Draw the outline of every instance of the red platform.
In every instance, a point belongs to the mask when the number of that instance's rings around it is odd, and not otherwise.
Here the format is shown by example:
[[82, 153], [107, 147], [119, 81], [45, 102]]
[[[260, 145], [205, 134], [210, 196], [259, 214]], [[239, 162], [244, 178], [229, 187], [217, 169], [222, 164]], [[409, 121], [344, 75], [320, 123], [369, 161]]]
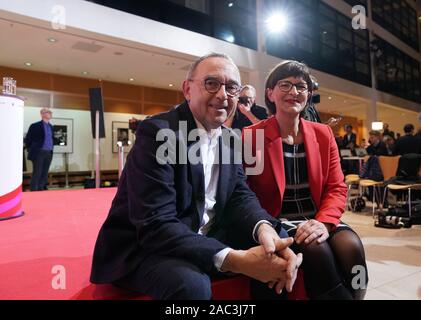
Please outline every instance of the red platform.
[[[106, 217], [116, 190], [115, 188], [100, 189], [32, 192], [24, 193], [22, 203], [26, 215], [18, 219], [0, 221], [0, 300], [19, 299], [124, 299], [147, 299], [147, 297], [116, 288], [110, 285], [94, 285], [89, 282], [92, 254], [99, 229]], [[213, 294], [215, 299], [236, 299], [240, 300], [249, 298], [249, 280], [244, 277], [237, 277], [233, 279], [214, 281], [212, 285]], [[58, 265], [61, 274], [65, 270], [65, 289], [54, 289], [52, 284], [57, 274], [55, 269]], [[303, 295], [303, 286], [296, 282], [297, 287], [289, 299], [295, 299]]]

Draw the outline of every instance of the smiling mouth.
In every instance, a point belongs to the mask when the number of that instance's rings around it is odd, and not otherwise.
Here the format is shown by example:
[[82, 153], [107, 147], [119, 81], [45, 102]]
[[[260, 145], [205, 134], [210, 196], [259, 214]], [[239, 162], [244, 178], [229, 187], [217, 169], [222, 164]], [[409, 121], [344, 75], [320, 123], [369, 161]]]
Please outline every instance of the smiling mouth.
[[291, 99], [287, 99], [289, 100], [284, 100], [285, 102], [294, 104], [297, 103], [299, 104], [300, 102], [297, 100]]

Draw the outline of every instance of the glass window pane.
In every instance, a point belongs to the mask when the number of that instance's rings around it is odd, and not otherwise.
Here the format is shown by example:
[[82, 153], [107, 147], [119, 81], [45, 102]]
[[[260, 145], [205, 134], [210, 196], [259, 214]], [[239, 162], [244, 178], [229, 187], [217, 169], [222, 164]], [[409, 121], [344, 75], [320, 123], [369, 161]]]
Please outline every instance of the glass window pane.
[[357, 72], [368, 75], [370, 72], [368, 65], [359, 61], [356, 61], [355, 64]]
[[339, 38], [340, 38], [349, 42], [352, 42], [352, 32], [344, 28], [340, 27], [338, 29], [338, 34]]

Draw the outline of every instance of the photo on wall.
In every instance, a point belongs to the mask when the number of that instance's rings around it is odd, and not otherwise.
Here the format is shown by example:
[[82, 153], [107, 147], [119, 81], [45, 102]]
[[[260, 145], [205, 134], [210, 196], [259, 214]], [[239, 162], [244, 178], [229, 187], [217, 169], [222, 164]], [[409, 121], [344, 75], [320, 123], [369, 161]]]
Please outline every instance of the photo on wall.
[[124, 151], [125, 153], [129, 152], [134, 142], [134, 135], [130, 129], [129, 126], [129, 121], [125, 122], [121, 122], [113, 121], [112, 124], [112, 149], [113, 153], [118, 153], [118, 149], [117, 142], [121, 140], [123, 147], [124, 145]]
[[54, 153], [73, 153], [73, 119], [59, 118], [54, 118], [50, 120], [53, 127], [53, 137]]

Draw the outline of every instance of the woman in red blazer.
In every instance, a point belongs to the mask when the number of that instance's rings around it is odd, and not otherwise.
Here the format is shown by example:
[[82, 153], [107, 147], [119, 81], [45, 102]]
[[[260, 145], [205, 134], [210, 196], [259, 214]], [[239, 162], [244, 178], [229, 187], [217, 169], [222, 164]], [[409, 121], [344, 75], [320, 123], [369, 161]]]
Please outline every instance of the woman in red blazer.
[[[248, 181], [251, 188], [257, 195], [263, 207], [272, 215], [282, 220], [285, 228], [295, 240], [294, 251], [303, 253], [303, 265], [306, 290], [311, 299], [363, 299], [368, 279], [363, 246], [357, 234], [348, 226], [339, 221], [345, 207], [347, 189], [345, 185], [335, 138], [329, 126], [304, 120], [300, 116], [311, 95], [312, 83], [308, 69], [305, 65], [295, 61], [283, 61], [272, 70], [266, 82], [265, 100], [269, 110], [275, 116], [246, 128], [243, 132], [244, 143], [250, 145], [257, 160], [253, 167], [263, 169], [256, 175], [248, 175]], [[259, 139], [259, 134], [263, 135], [264, 139]]]

